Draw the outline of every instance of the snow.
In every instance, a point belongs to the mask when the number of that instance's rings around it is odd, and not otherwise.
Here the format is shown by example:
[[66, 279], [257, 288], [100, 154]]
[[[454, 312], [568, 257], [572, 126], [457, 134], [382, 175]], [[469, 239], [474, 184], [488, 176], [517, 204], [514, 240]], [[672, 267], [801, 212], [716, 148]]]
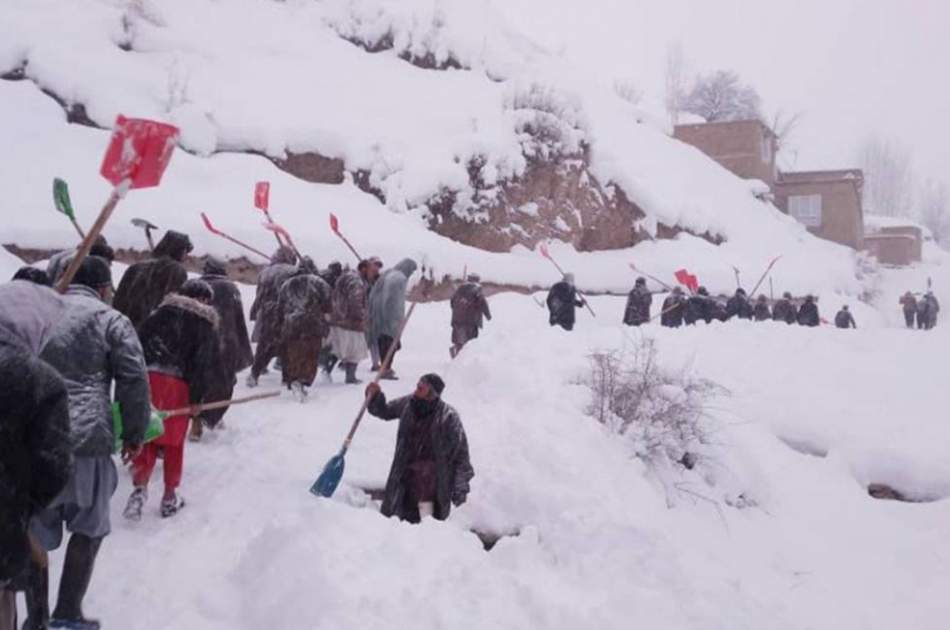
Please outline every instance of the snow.
[[[529, 295], [501, 294], [490, 298], [495, 317], [454, 362], [447, 360], [449, 308], [446, 302], [419, 305], [395, 365], [403, 380], [384, 385], [390, 396], [407, 392], [422, 372], [438, 371], [448, 383], [443, 397], [458, 409], [467, 430], [476, 475], [468, 503], [443, 524], [429, 520], [416, 527], [383, 518], [360, 488], [382, 488], [392, 454], [396, 425], [366, 417], [348, 454], [344, 481], [332, 500], [316, 499], [306, 491], [328, 457], [338, 449], [359, 405], [362, 388], [320, 383], [304, 406], [289, 397], [231, 409], [224, 429], [188, 446], [183, 491], [189, 506], [171, 521], [157, 517], [160, 474], [156, 475], [144, 522], [129, 525], [120, 514], [131, 483], [123, 473], [112, 507], [114, 531], [105, 545], [85, 608], [109, 625], [127, 628], [370, 628], [415, 627], [526, 628], [629, 627], [630, 619], [655, 628], [943, 628], [950, 575], [950, 550], [943, 525], [950, 516], [950, 501], [910, 504], [874, 500], [865, 493], [867, 483], [888, 483], [919, 498], [950, 498], [950, 467], [943, 453], [948, 434], [936, 381], [924, 375], [941, 365], [950, 330], [944, 326], [925, 334], [893, 328], [859, 311], [857, 331], [737, 322], [671, 330], [652, 325], [637, 330], [617, 325], [624, 301], [616, 297], [592, 297], [598, 320], [581, 311], [573, 334], [553, 329]], [[664, 366], [687, 366], [731, 390], [710, 408], [719, 429], [715, 462], [700, 475], [683, 471], [663, 481], [631, 455], [630, 446], [583, 414], [588, 393], [578, 383], [592, 349], [631, 347], [640, 336], [656, 340]], [[486, 554], [471, 529], [510, 534]], [[888, 272], [883, 282], [897, 289], [909, 280], [903, 272]], [[825, 457], [802, 454], [786, 444], [808, 444]], [[277, 373], [262, 377], [260, 391], [278, 387]], [[941, 285], [950, 280], [946, 268], [930, 267]], [[739, 492], [755, 505], [730, 508]], [[53, 575], [58, 576], [62, 553], [55, 553]], [[243, 286], [246, 306], [254, 288]]]

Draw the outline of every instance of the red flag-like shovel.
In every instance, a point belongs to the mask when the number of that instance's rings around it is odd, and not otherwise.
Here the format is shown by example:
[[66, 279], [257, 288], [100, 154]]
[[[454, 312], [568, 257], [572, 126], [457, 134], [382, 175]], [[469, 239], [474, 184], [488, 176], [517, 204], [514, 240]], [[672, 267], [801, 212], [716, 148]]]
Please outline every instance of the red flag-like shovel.
[[286, 229], [274, 222], [264, 223], [265, 228], [273, 232], [285, 241], [289, 247], [291, 247], [299, 260], [302, 256]]
[[679, 283], [687, 287], [690, 292], [695, 294], [698, 289], [699, 285], [697, 276], [690, 274], [685, 268], [676, 271], [674, 275]]
[[158, 186], [171, 157], [179, 135], [178, 129], [171, 125], [143, 119], [128, 119], [121, 115], [116, 120], [115, 127], [100, 170], [102, 176], [114, 186], [112, 193], [80, 245], [76, 255], [67, 268], [56, 287], [57, 292], [64, 293], [119, 202], [130, 189]]
[[[270, 183], [266, 181], [256, 182], [254, 196], [254, 204], [256, 208], [262, 211], [268, 223], [273, 223], [273, 220], [269, 213], [269, 197]], [[275, 234], [279, 247], [285, 246], [279, 233], [275, 232]]]
[[357, 257], [358, 261], [362, 261], [363, 259], [344, 235], [339, 231], [339, 221], [335, 214], [330, 213], [330, 223], [331, 231], [339, 237], [346, 245], [353, 254]]
[[[551, 256], [546, 244], [542, 242], [539, 247], [541, 255], [549, 260], [563, 276], [564, 272], [558, 263]], [[578, 295], [580, 295], [585, 305], [592, 315], [592, 316], [596, 317], [596, 315], [583, 293], [579, 290], [577, 290]]]

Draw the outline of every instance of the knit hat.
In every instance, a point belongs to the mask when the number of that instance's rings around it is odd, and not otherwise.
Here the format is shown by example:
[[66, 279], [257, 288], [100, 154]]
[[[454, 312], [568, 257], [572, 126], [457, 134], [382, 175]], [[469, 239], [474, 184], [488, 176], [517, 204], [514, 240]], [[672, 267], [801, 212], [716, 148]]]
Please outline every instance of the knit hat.
[[445, 384], [442, 378], [438, 375], [434, 373], [429, 373], [424, 375], [420, 379], [420, 381], [427, 383], [435, 392], [437, 396], [441, 396], [441, 394], [445, 388]]
[[50, 287], [51, 283], [50, 279], [44, 270], [29, 266], [24, 266], [17, 271], [12, 278], [12, 280], [25, 280], [40, 285]]
[[207, 256], [203, 266], [203, 273], [209, 275], [227, 275], [227, 270], [226, 263], [219, 258], [212, 256]]
[[111, 286], [112, 282], [111, 270], [108, 261], [97, 256], [87, 256], [81, 263], [75, 275], [72, 280], [72, 284], [81, 285], [94, 289]]
[[196, 278], [187, 280], [179, 289], [178, 293], [183, 296], [199, 300], [212, 301], [214, 297], [214, 293], [212, 287], [206, 282]]

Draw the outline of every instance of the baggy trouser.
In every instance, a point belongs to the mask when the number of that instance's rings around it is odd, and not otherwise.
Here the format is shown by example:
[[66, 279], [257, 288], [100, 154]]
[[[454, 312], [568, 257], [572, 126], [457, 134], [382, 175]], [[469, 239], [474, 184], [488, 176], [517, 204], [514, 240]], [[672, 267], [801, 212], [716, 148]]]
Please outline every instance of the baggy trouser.
[[[159, 450], [163, 452], [163, 462], [165, 489], [166, 496], [170, 496], [180, 484], [183, 471], [184, 443], [188, 428], [188, 415], [179, 415], [166, 418], [164, 422], [165, 431], [162, 436], [144, 445], [141, 452], [133, 461], [132, 469], [134, 485], [139, 489], [147, 486], [155, 466]], [[149, 371], [149, 380], [152, 406], [159, 410], [179, 409], [191, 405], [188, 384], [182, 379], [158, 372]]]
[[298, 382], [308, 386], [312, 385], [318, 370], [322, 337], [313, 335], [297, 336], [283, 344], [280, 354], [283, 383], [289, 386], [293, 383]]

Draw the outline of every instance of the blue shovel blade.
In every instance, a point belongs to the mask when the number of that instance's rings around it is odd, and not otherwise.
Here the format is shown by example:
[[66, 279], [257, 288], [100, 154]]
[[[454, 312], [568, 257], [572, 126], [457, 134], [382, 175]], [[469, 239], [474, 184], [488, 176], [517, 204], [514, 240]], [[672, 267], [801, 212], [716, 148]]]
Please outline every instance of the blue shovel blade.
[[320, 475], [311, 487], [310, 492], [315, 495], [328, 498], [332, 496], [336, 489], [343, 475], [345, 463], [344, 458], [342, 454], [337, 454], [328, 461]]

